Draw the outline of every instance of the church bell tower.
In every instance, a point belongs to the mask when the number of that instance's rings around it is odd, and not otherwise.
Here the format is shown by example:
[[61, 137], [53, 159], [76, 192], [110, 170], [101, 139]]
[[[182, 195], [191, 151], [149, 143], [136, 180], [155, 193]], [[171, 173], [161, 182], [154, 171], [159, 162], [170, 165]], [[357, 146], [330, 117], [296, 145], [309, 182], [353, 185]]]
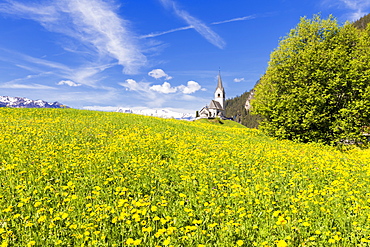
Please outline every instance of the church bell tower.
[[221, 104], [223, 110], [225, 110], [225, 91], [222, 82], [221, 76], [219, 70], [218, 81], [217, 87], [215, 91], [215, 96], [214, 100], [220, 103], [220, 106]]

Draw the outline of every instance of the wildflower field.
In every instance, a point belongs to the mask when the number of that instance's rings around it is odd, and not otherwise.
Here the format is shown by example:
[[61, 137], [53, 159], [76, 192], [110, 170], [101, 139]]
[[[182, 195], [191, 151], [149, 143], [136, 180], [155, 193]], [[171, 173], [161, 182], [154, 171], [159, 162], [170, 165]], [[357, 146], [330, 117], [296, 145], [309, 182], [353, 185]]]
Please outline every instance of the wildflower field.
[[370, 234], [370, 151], [354, 149], [343, 154], [333, 148], [315, 144], [299, 144], [287, 141], [279, 141], [266, 137], [257, 130], [248, 129], [231, 122], [216, 125], [211, 123], [168, 120], [129, 114], [87, 111], [68, 109], [18, 109], [0, 108], [0, 246], [279, 246], [368, 246]]

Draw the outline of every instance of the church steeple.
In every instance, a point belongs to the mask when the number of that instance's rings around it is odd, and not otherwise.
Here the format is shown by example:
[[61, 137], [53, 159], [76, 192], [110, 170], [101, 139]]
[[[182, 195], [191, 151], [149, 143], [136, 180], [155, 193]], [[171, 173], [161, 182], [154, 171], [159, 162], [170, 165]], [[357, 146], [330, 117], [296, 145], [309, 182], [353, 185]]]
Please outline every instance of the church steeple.
[[217, 85], [216, 89], [214, 93], [214, 100], [211, 100], [211, 102], [209, 105], [202, 108], [199, 113], [199, 116], [203, 118], [207, 117], [208, 118], [213, 118], [218, 117], [223, 118], [226, 116], [225, 113], [225, 106], [226, 108], [225, 101], [225, 89], [224, 89], [221, 77], [220, 70], [219, 71]]
[[222, 92], [224, 95], [225, 97], [225, 90], [223, 85], [222, 84], [221, 73], [222, 72], [218, 71], [218, 79], [217, 86], [216, 90], [219, 88]]
[[222, 89], [220, 90], [224, 93], [222, 94], [225, 94], [224, 88], [222, 82], [221, 76], [220, 73], [220, 69], [219, 71], [218, 78], [218, 82], [216, 90], [218, 89]]
[[225, 91], [223, 86], [221, 77], [220, 72], [220, 70], [219, 69], [218, 80], [217, 87], [215, 91], [215, 101], [219, 102], [222, 107], [223, 111], [225, 108]]

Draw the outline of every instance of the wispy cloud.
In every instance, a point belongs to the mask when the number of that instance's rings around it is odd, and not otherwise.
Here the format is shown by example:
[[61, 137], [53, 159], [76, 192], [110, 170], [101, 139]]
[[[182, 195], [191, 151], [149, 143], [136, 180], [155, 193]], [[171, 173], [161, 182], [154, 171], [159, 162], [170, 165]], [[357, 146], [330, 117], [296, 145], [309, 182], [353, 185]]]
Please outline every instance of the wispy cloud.
[[0, 4], [0, 12], [35, 21], [39, 23], [48, 31], [60, 33], [70, 37], [82, 44], [89, 50], [90, 55], [95, 55], [94, 60], [104, 61], [110, 58], [118, 61], [118, 64], [123, 66], [124, 73], [129, 74], [137, 73], [140, 68], [146, 64], [147, 59], [142, 53], [136, 37], [128, 28], [128, 21], [120, 18], [116, 12], [115, 6], [104, 1], [100, 0], [62, 0], [58, 1], [45, 1], [40, 4], [29, 3], [25, 4], [13, 1], [8, 1], [5, 3]]
[[55, 6], [49, 5], [40, 5], [32, 3], [28, 5], [14, 1], [4, 0], [8, 3], [0, 3], [0, 12], [18, 16], [22, 18], [35, 20], [39, 22], [43, 25], [48, 25], [48, 23], [52, 23], [58, 21], [60, 16]]
[[127, 90], [141, 92], [150, 92], [149, 87], [150, 89], [150, 83], [142, 82], [138, 82], [133, 79], [127, 79], [124, 83], [120, 83], [118, 84], [126, 88]]
[[370, 12], [370, 1], [368, 0], [323, 0], [323, 4], [330, 7], [336, 6], [350, 10], [350, 13], [347, 14], [347, 18], [351, 21], [353, 21], [357, 20]]
[[145, 35], [140, 36], [139, 38], [151, 38], [159, 36], [166, 34], [171, 33], [178, 31], [192, 29], [195, 27], [191, 26], [185, 26], [187, 27], [182, 27], [173, 29], [166, 31], [160, 32], [156, 32]]
[[81, 33], [82, 37], [78, 38], [82, 41], [90, 43], [98, 50], [100, 55], [107, 55], [117, 59], [120, 65], [124, 66], [124, 72], [128, 74], [137, 73], [138, 69], [146, 63], [146, 57], [142, 54], [138, 45], [135, 40], [134, 33], [130, 32], [127, 26], [127, 21], [121, 19], [115, 11], [113, 6], [108, 5], [108, 3], [98, 0], [81, 0], [77, 1], [71, 0], [64, 0], [64, 11], [72, 17], [75, 29]]
[[[193, 27], [195, 26], [191, 25], [189, 26], [188, 26], [172, 29], [165, 31], [159, 32], [155, 32], [145, 35], [140, 36], [139, 38], [151, 38], [159, 36], [166, 34], [184, 30], [193, 29], [195, 28]], [[249, 16], [240, 17], [222, 21], [212, 22], [211, 25], [217, 25], [232, 22], [249, 20], [257, 18], [256, 17], [256, 15], [247, 15]]]
[[34, 65], [38, 65], [42, 67], [46, 67], [52, 69], [56, 69], [60, 71], [71, 71], [71, 68], [63, 64], [56, 62], [51, 61], [44, 59], [37, 58], [24, 54], [23, 54], [16, 52], [10, 52], [12, 53], [24, 61], [25, 61]]
[[29, 84], [11, 83], [3, 83], [5, 84], [0, 84], [0, 88], [5, 89], [24, 89], [41, 90], [46, 89], [50, 90], [50, 89], [54, 90], [57, 88], [44, 85], [38, 84], [32, 83], [34, 84]]
[[[0, 55], [0, 59], [14, 64], [18, 67], [31, 71], [34, 73], [39, 73], [37, 76], [50, 75], [66, 79], [73, 81], [78, 84], [82, 84], [87, 85], [94, 88], [98, 87], [96, 84], [100, 77], [99, 78], [98, 74], [106, 69], [116, 65], [107, 63], [103, 64], [99, 64], [87, 62], [79, 66], [72, 68], [61, 63], [50, 61], [45, 59], [37, 58], [21, 53], [0, 48], [0, 49], [5, 55], [4, 57]], [[31, 78], [20, 78], [14, 80], [20, 80], [29, 79]], [[34, 77], [37, 75], [32, 75]]]
[[154, 91], [150, 89], [150, 83], [146, 82], [138, 82], [133, 79], [128, 79], [123, 83], [117, 83], [121, 86], [126, 88], [126, 90], [131, 91], [135, 91], [140, 97], [142, 101], [141, 103], [147, 104], [151, 106], [152, 107], [159, 107], [163, 105], [166, 101], [165, 97], [157, 97], [157, 95]]
[[346, 7], [352, 11], [348, 16], [351, 21], [354, 21], [359, 19], [369, 12], [370, 5], [370, 1], [366, 0], [340, 0], [340, 2], [344, 4]]
[[221, 49], [225, 47], [226, 44], [220, 36], [212, 30], [204, 23], [191, 15], [183, 9], [179, 8], [176, 2], [171, 0], [160, 0], [163, 6], [174, 11], [174, 13], [182, 19], [191, 27], [188, 28], [193, 28], [207, 40], [212, 44]]
[[238, 21], [241, 21], [254, 19], [257, 17], [254, 15], [247, 15], [249, 16], [240, 17], [227, 20], [221, 21], [219, 21], [211, 23], [212, 25], [216, 25], [226, 23]]
[[39, 73], [41, 74], [36, 74], [28, 75], [24, 77], [15, 79], [10, 81], [5, 82], [0, 84], [0, 88], [7, 89], [57, 89], [54, 87], [48, 86], [30, 82], [28, 81], [44, 76], [49, 73]]

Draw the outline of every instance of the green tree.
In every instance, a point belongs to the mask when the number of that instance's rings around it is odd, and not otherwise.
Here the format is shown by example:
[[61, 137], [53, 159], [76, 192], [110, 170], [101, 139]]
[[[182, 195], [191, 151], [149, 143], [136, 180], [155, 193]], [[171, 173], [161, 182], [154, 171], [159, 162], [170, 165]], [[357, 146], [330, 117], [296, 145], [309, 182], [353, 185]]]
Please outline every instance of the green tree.
[[335, 144], [344, 140], [363, 141], [362, 128], [369, 125], [370, 115], [370, 28], [363, 31], [357, 29], [347, 22], [344, 26], [339, 26], [336, 20], [331, 16], [325, 20], [316, 15], [312, 19], [302, 18], [296, 28], [291, 30], [289, 34], [281, 40], [277, 49], [272, 52], [267, 71], [256, 88], [255, 97], [252, 101], [252, 113], [263, 115], [263, 120], [260, 126], [264, 131], [275, 137], [305, 142], [320, 142], [328, 144]]

